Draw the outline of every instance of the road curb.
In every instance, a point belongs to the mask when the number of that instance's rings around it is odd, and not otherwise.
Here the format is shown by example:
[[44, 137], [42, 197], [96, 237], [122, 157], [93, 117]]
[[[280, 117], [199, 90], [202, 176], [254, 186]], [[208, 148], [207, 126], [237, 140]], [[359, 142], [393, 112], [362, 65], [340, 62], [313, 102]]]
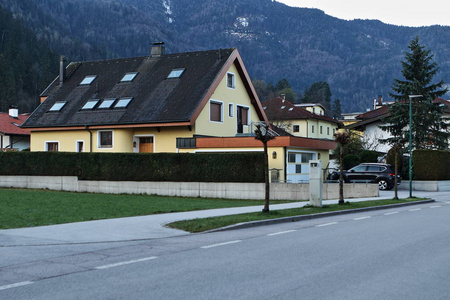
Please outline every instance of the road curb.
[[399, 207], [416, 205], [436, 202], [433, 198], [428, 200], [423, 200], [419, 201], [402, 203], [385, 205], [354, 209], [342, 210], [338, 211], [328, 212], [306, 215], [295, 216], [272, 219], [255, 221], [240, 223], [203, 232], [205, 233], [240, 229], [260, 226], [274, 224], [293, 222], [298, 222], [298, 221], [314, 219], [332, 216], [348, 214], [361, 212], [378, 210], [389, 209]]

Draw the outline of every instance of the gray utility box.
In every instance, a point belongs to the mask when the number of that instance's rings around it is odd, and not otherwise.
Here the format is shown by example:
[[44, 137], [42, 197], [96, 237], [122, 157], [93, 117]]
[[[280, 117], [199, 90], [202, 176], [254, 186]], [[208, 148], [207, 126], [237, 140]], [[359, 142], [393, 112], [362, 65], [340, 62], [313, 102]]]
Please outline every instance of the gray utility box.
[[310, 205], [318, 207], [322, 207], [322, 176], [321, 161], [317, 160], [311, 160], [309, 161], [310, 169], [310, 178], [309, 182], [310, 192]]

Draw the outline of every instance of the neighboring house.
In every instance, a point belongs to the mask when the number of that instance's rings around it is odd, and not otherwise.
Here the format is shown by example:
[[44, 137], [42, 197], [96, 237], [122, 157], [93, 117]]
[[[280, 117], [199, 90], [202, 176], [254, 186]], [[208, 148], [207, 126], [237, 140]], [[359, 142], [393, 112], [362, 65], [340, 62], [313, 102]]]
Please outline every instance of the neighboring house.
[[[41, 95], [41, 104], [32, 114], [22, 127], [31, 130], [31, 151], [112, 152], [174, 152], [178, 153], [263, 151], [263, 144], [254, 137], [255, 124], [269, 123], [237, 49], [225, 49], [187, 53], [165, 54], [162, 45], [152, 47], [150, 56], [142, 57], [71, 63], [64, 69], [63, 59], [60, 63], [60, 75]], [[327, 165], [329, 150], [335, 147], [334, 141], [279, 134], [277, 138], [269, 143], [270, 162], [268, 167], [279, 170], [279, 176], [274, 180], [296, 182], [309, 179], [309, 160], [321, 159]]]
[[309, 180], [309, 160], [321, 160], [323, 169], [327, 168], [329, 164], [329, 156], [330, 150], [334, 150], [336, 146], [333, 135], [340, 125], [340, 122], [329, 117], [325, 116], [325, 111], [321, 105], [314, 105], [308, 104], [307, 107], [311, 108], [316, 107], [313, 113], [287, 100], [283, 96], [262, 103], [265, 112], [271, 124], [275, 126], [274, 130], [281, 135], [268, 145], [273, 147], [276, 143], [278, 148], [271, 153], [286, 153], [286, 172], [282, 178], [290, 182], [300, 182]]
[[[363, 137], [364, 141], [368, 144], [370, 149], [378, 152], [387, 153], [392, 146], [388, 144], [384, 144], [380, 142], [381, 139], [385, 139], [391, 137], [390, 133], [379, 128], [386, 125], [385, 120], [389, 116], [388, 103], [381, 105], [377, 105], [375, 109], [362, 114], [356, 117], [357, 122], [345, 126], [346, 129], [355, 130], [363, 132]], [[438, 105], [445, 105], [443, 117], [450, 118], [450, 102], [441, 98], [437, 98], [432, 102]]]
[[237, 48], [173, 54], [165, 54], [163, 45], [152, 46], [151, 56], [72, 63], [65, 68], [60, 67], [60, 75], [41, 95], [42, 103], [22, 126], [32, 131], [31, 151], [119, 152], [178, 152], [180, 148], [188, 146], [195, 148], [196, 137], [222, 136], [233, 137], [239, 134], [249, 134], [252, 122], [267, 121]]
[[19, 151], [30, 148], [30, 131], [25, 129], [19, 128], [22, 124], [27, 118], [30, 114], [19, 114], [17, 107], [11, 106], [8, 113], [0, 113], [0, 151]]
[[318, 103], [301, 103], [299, 104], [293, 104], [297, 107], [299, 107], [308, 111], [315, 114], [320, 115], [325, 115], [325, 107], [322, 105]]
[[[265, 112], [270, 122], [276, 126], [281, 128], [294, 136], [318, 139], [323, 139], [334, 140], [333, 136], [336, 130], [338, 129], [340, 122], [332, 118], [325, 116], [325, 110], [319, 110], [321, 104], [317, 105], [317, 113], [313, 113], [287, 100], [283, 96], [262, 103]], [[310, 104], [308, 107], [312, 107]]]

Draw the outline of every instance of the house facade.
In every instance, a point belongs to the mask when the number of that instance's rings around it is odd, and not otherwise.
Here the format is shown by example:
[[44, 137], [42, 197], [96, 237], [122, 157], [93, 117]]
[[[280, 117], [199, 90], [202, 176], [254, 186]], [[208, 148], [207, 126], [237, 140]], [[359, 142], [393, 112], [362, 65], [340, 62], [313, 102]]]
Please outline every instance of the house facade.
[[[356, 121], [345, 126], [346, 129], [358, 131], [362, 133], [362, 137], [372, 150], [383, 153], [387, 153], [390, 149], [392, 145], [382, 143], [379, 141], [391, 137], [390, 133], [381, 129], [381, 127], [386, 126], [385, 119], [389, 117], [389, 103], [382, 103], [380, 98], [377, 106], [374, 105], [374, 110], [361, 114], [356, 117]], [[443, 114], [444, 118], [450, 118], [450, 101], [441, 98], [437, 98], [432, 102], [437, 105], [441, 105], [444, 107]]]
[[[178, 153], [263, 151], [263, 144], [254, 137], [255, 124], [269, 123], [237, 48], [173, 54], [165, 54], [163, 45], [154, 45], [150, 56], [142, 57], [70, 63], [66, 68], [61, 58], [59, 76], [41, 95], [41, 104], [22, 126], [31, 131], [31, 151], [106, 152], [132, 152], [136, 153], [161, 152]], [[269, 144], [270, 159], [269, 166], [274, 171], [276, 181], [300, 182], [309, 180], [309, 160], [322, 159], [324, 164], [328, 163], [328, 152], [335, 147], [334, 141], [317, 139], [326, 133], [319, 133], [320, 121], [314, 120], [318, 133], [304, 136], [293, 136], [282, 131]]]
[[41, 95], [42, 103], [23, 126], [31, 131], [31, 151], [111, 152], [176, 152], [187, 143], [193, 144], [196, 136], [235, 136], [239, 134], [249, 134], [252, 122], [266, 122], [265, 116], [237, 49], [231, 49], [175, 54], [164, 54], [163, 46], [155, 46], [151, 56], [135, 58], [72, 63], [66, 68], [61, 68], [60, 76]]
[[30, 114], [19, 114], [17, 106], [11, 106], [8, 113], [0, 113], [0, 147], [1, 151], [19, 151], [31, 148], [30, 147], [30, 131], [20, 127], [29, 115]]

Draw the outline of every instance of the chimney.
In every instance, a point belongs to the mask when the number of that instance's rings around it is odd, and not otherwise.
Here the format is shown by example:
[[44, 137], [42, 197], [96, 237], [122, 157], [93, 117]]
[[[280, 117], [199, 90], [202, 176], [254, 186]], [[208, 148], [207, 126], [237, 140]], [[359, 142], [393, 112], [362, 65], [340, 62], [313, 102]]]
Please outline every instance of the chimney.
[[151, 52], [151, 57], [159, 57], [163, 55], [165, 51], [164, 42], [160, 42], [156, 43], [152, 43]]
[[17, 120], [18, 116], [18, 107], [13, 105], [12, 104], [9, 108], [9, 116], [12, 118], [16, 118]]
[[378, 95], [378, 105], [381, 106], [383, 105], [382, 100], [383, 99], [382, 95]]
[[285, 101], [285, 94], [281, 94], [282, 103], [283, 102]]
[[58, 85], [62, 86], [65, 79], [66, 74], [65, 73], [65, 63], [66, 59], [65, 56], [61, 55], [60, 58], [59, 75], [59, 80], [60, 84]]

